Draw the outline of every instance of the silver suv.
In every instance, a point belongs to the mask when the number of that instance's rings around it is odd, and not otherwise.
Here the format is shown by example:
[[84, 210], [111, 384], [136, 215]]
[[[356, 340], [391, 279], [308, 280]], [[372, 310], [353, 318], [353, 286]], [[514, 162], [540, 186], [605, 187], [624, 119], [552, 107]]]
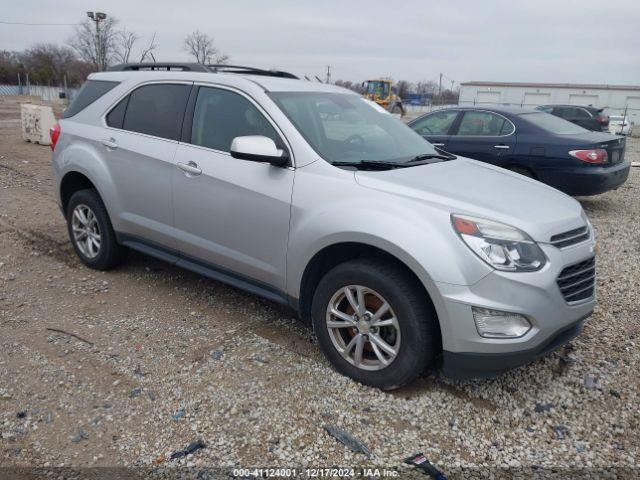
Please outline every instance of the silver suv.
[[457, 377], [483, 377], [530, 361], [576, 337], [595, 305], [595, 260], [593, 231], [578, 201], [538, 182], [503, 169], [439, 151], [403, 123], [353, 92], [329, 85], [295, 79], [292, 74], [237, 67], [208, 67], [185, 64], [156, 64], [152, 66], [129, 65], [92, 75], [53, 131], [55, 185], [74, 248], [85, 265], [97, 269], [112, 269], [131, 248], [291, 307], [304, 320], [312, 324], [321, 349], [337, 371], [367, 385], [388, 389], [405, 385], [431, 365], [441, 364], [445, 374]]

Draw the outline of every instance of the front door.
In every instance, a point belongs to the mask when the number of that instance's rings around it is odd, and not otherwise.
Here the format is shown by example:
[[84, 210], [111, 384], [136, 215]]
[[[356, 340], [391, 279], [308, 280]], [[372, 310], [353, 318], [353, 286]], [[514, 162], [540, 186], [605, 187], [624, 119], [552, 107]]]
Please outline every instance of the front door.
[[184, 134], [176, 152], [173, 185], [174, 222], [179, 249], [184, 256], [225, 273], [281, 290], [285, 288], [286, 259], [294, 169], [280, 168], [267, 164], [232, 158], [229, 151], [233, 137], [249, 135], [262, 135], [272, 138], [280, 148], [286, 148], [279, 134], [255, 104], [246, 97], [232, 90], [200, 86], [197, 93], [190, 133]]
[[448, 144], [448, 151], [454, 154], [500, 166], [508, 166], [513, 158], [516, 142], [515, 127], [508, 119], [498, 114], [482, 110], [467, 110], [463, 114], [454, 133], [450, 138]]
[[442, 110], [424, 116], [411, 123], [411, 128], [436, 147], [443, 150], [448, 151], [449, 132], [459, 112], [458, 110]]

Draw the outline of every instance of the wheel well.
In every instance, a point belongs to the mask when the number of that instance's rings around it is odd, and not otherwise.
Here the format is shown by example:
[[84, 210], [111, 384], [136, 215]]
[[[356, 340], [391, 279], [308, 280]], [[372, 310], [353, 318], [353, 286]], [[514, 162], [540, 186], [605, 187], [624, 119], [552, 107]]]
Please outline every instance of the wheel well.
[[63, 210], [66, 214], [68, 202], [73, 194], [79, 190], [88, 189], [95, 189], [94, 184], [83, 174], [76, 172], [69, 172], [63, 177], [60, 188], [60, 197]]
[[519, 170], [529, 172], [530, 176], [530, 178], [537, 179], [537, 177], [531, 168], [518, 164], [510, 164], [504, 168], [515, 171]]
[[381, 249], [370, 245], [354, 242], [347, 242], [332, 245], [323, 249], [314, 256], [307, 266], [302, 278], [300, 291], [299, 310], [300, 316], [305, 323], [311, 324], [311, 307], [314, 293], [317, 286], [326, 273], [336, 266], [347, 261], [360, 258], [372, 258], [382, 261], [396, 264], [406, 272], [424, 293], [427, 300], [436, 316], [435, 308], [429, 294], [423, 284], [417, 276], [406, 264], [396, 257]]

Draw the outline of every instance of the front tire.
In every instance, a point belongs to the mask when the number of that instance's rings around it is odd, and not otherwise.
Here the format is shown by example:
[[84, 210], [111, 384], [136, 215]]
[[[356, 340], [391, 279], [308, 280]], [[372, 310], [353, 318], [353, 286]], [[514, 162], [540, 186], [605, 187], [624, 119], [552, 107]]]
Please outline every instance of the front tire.
[[125, 249], [117, 243], [116, 236], [104, 204], [96, 190], [92, 189], [84, 189], [76, 192], [71, 196], [67, 208], [67, 217], [68, 233], [75, 251], [85, 265], [93, 269], [102, 270], [108, 270], [113, 268], [121, 262], [125, 254]]
[[312, 305], [312, 317], [314, 329], [322, 351], [338, 372], [366, 385], [386, 390], [398, 388], [410, 382], [423, 372], [434, 359], [439, 349], [439, 336], [435, 312], [424, 291], [406, 271], [392, 263], [367, 259], [358, 259], [338, 265], [326, 274], [317, 286]]

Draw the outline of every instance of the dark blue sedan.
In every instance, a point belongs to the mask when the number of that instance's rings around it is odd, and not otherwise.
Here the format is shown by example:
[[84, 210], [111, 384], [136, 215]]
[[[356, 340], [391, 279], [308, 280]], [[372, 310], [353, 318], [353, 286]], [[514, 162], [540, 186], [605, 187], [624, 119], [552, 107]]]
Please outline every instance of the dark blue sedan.
[[534, 110], [504, 107], [457, 107], [428, 113], [411, 121], [408, 125], [435, 146], [447, 152], [496, 165], [536, 179], [571, 195], [595, 195], [618, 187], [626, 181], [631, 164], [624, 159], [625, 147], [625, 138], [601, 132], [593, 132], [550, 114]]

